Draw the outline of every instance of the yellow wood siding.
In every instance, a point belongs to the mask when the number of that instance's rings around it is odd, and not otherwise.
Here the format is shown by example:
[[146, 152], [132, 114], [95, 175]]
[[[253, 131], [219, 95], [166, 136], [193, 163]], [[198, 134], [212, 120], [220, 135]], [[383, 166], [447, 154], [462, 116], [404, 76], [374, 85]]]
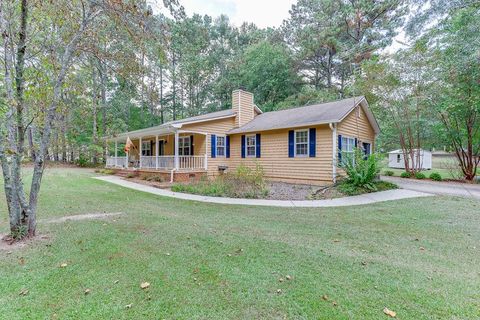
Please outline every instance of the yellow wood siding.
[[241, 158], [241, 134], [231, 136], [231, 157], [228, 163], [230, 170], [235, 170], [235, 168], [241, 164], [254, 168], [257, 163], [261, 165], [265, 172], [265, 176], [270, 179], [289, 182], [326, 184], [332, 180], [332, 132], [327, 125], [316, 126], [316, 157], [299, 157], [289, 158], [288, 153], [288, 130], [280, 130], [257, 132], [261, 134], [261, 158]]
[[352, 111], [342, 122], [338, 124], [337, 129], [337, 134], [348, 137], [356, 138], [361, 142], [366, 142], [371, 143], [372, 151], [373, 153], [374, 147], [375, 133], [365, 113], [361, 107], [358, 107]]

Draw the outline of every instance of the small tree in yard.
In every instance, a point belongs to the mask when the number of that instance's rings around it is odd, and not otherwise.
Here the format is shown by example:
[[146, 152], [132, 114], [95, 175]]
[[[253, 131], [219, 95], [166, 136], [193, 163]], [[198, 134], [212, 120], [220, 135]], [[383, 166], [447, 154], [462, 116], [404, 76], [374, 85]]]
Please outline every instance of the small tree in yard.
[[466, 7], [452, 15], [433, 34], [438, 36], [440, 41], [435, 56], [440, 66], [439, 78], [437, 90], [438, 94], [433, 101], [446, 131], [447, 137], [453, 148], [465, 179], [470, 182], [475, 178], [480, 161], [480, 52], [477, 48], [480, 44], [480, 10]]
[[[2, 169], [10, 226], [11, 235], [16, 238], [35, 235], [37, 206], [39, 192], [52, 131], [58, 114], [66, 77], [75, 71], [72, 67], [78, 58], [81, 48], [88, 48], [88, 44], [95, 36], [95, 24], [101, 19], [108, 19], [128, 28], [130, 34], [141, 22], [135, 17], [144, 17], [145, 1], [73, 0], [39, 1], [0, 0], [0, 6], [1, 66], [3, 70], [3, 78], [0, 84], [0, 162]], [[26, 139], [30, 140], [28, 146], [34, 164], [32, 182], [27, 196], [22, 179], [22, 160], [26, 150]], [[171, 9], [177, 5], [176, 0], [164, 1]], [[37, 98], [32, 102], [27, 99], [32, 95]], [[39, 77], [43, 82], [34, 86]], [[34, 73], [41, 69], [38, 75]]]

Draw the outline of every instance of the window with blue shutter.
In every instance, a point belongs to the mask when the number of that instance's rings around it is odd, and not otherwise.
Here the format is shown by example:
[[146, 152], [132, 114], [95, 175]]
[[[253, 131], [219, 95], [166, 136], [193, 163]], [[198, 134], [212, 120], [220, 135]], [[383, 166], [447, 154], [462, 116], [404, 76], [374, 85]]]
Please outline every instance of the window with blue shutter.
[[309, 131], [309, 157], [315, 157], [316, 155], [316, 128], [310, 128]]
[[246, 146], [245, 139], [245, 135], [242, 135], [241, 138], [241, 157], [244, 158], [245, 158], [245, 152]]
[[256, 141], [256, 158], [260, 158], [261, 156], [261, 141], [260, 134], [256, 134], [255, 143]]
[[211, 158], [216, 158], [216, 135], [212, 134], [211, 137]]
[[294, 150], [295, 146], [294, 135], [294, 130], [290, 130], [288, 133], [288, 155], [290, 158], [294, 157]]
[[226, 136], [226, 157], [229, 158], [230, 158], [230, 136]]
[[340, 135], [338, 135], [338, 161], [337, 165], [341, 164], [342, 160], [342, 136]]

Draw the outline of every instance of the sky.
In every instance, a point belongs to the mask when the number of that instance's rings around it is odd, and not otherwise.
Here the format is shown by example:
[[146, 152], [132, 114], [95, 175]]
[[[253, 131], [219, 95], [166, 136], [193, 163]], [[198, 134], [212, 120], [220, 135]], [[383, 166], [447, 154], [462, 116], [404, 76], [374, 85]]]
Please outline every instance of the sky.
[[[180, 2], [185, 9], [186, 13], [190, 16], [194, 13], [205, 14], [215, 17], [221, 14], [226, 14], [234, 25], [239, 26], [244, 22], [251, 22], [262, 28], [269, 27], [276, 27], [280, 26], [284, 19], [288, 18], [290, 8], [297, 0], [180, 0]], [[157, 5], [153, 6], [158, 7], [163, 1], [157, 0]]]

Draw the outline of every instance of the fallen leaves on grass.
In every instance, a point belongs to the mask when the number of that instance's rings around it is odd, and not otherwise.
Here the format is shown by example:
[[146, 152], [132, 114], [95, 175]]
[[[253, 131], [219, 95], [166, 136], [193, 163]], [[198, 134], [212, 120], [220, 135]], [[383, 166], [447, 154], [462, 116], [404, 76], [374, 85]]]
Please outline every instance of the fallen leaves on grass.
[[292, 276], [288, 275], [287, 274], [285, 278], [287, 279], [285, 280], [292, 280], [293, 279]]
[[61, 263], [60, 266], [61, 268], [65, 268], [69, 265], [68, 264], [64, 262], [65, 263]]
[[24, 296], [28, 295], [29, 291], [28, 289], [22, 289], [19, 294], [19, 295]]
[[84, 294], [86, 295], [90, 294], [91, 290], [87, 288], [87, 289], [84, 290]]
[[383, 310], [384, 313], [390, 317], [395, 318], [396, 316], [396, 312], [395, 312], [391, 310], [386, 307]]
[[132, 308], [132, 304], [129, 304], [124, 307], [127, 309], [128, 309]]
[[141, 289], [146, 289], [150, 287], [150, 283], [148, 282], [142, 282], [140, 285]]
[[329, 299], [327, 295], [323, 295], [322, 298], [324, 301], [328, 301], [328, 299]]

